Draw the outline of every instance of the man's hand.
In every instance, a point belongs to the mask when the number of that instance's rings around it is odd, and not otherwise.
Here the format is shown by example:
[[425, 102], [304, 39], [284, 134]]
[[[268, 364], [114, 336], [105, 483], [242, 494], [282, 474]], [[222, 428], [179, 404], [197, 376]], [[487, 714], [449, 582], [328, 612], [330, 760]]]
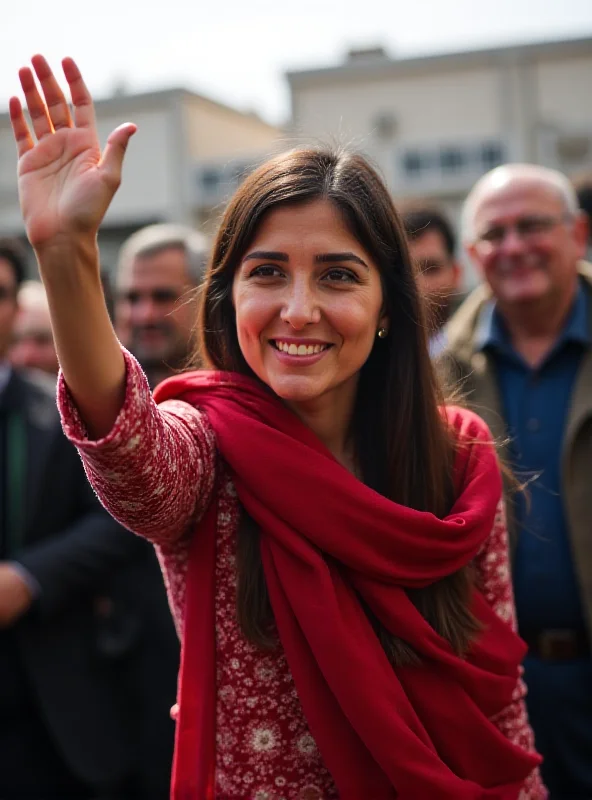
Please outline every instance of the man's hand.
[[29, 608], [33, 600], [33, 592], [17, 569], [7, 562], [0, 562], [0, 629], [8, 628], [16, 622]]

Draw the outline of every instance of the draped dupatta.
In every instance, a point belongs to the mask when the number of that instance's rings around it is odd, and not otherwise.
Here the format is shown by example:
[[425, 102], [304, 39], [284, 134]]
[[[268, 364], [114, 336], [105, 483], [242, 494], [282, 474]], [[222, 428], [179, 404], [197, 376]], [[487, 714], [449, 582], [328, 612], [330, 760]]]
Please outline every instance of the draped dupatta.
[[[459, 442], [454, 472], [458, 499], [445, 519], [391, 502], [367, 487], [337, 463], [317, 437], [273, 395], [254, 380], [233, 373], [195, 372], [168, 379], [156, 389], [155, 400], [182, 399], [204, 410], [215, 432], [219, 454], [228, 466], [242, 505], [259, 526], [262, 562], [276, 625], [310, 729], [343, 800], [517, 798], [524, 780], [541, 760], [510, 742], [490, 719], [512, 702], [525, 647], [509, 626], [497, 617], [476, 589], [472, 607], [484, 630], [463, 659], [430, 626], [410, 600], [405, 589], [427, 586], [471, 563], [492, 530], [501, 489], [499, 467], [486, 424], [469, 411], [451, 407], [445, 412]], [[173, 781], [173, 800], [205, 800], [214, 796], [216, 670], [214, 608], [217, 505], [215, 496], [193, 537], [188, 575], [187, 602], [179, 693], [179, 713]], [[409, 643], [421, 658], [420, 665], [392, 668], [360, 603], [360, 597], [389, 631]]]

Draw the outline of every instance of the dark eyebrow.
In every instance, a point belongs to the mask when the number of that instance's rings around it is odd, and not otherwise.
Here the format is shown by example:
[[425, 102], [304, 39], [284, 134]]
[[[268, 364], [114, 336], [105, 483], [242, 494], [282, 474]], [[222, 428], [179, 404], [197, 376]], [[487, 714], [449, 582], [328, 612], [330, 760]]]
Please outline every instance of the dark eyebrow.
[[279, 251], [253, 251], [244, 257], [243, 261], [250, 260], [266, 260], [288, 262], [289, 258], [287, 254]]
[[[320, 263], [338, 263], [348, 261], [356, 263], [368, 269], [368, 265], [360, 258], [351, 252], [345, 252], [341, 253], [328, 253], [315, 256], [315, 262]], [[252, 260], [267, 260], [285, 262], [289, 262], [289, 258], [288, 254], [278, 251], [253, 251], [245, 256], [243, 261]]]
[[342, 253], [332, 253], [320, 254], [315, 257], [315, 261], [318, 263], [337, 263], [345, 261], [348, 261], [356, 263], [368, 269], [369, 269], [368, 265], [360, 258], [351, 252], [344, 252]]

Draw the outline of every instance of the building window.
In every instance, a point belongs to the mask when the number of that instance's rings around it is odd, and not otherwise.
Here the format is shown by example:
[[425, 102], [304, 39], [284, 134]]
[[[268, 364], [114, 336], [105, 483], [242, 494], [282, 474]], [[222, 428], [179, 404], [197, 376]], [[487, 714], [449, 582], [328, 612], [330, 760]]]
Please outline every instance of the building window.
[[218, 190], [221, 182], [221, 177], [219, 169], [206, 168], [201, 173], [201, 185], [204, 190], [208, 192], [213, 192]]
[[501, 143], [492, 141], [483, 143], [480, 148], [481, 164], [482, 168], [487, 171], [496, 167], [503, 163], [506, 160], [504, 156], [504, 149]]
[[403, 158], [403, 168], [407, 177], [411, 179], [417, 179], [422, 177], [424, 173], [432, 171], [434, 164], [434, 155], [431, 151], [409, 150], [404, 153]]
[[400, 155], [400, 164], [404, 177], [411, 182], [434, 181], [440, 183], [457, 179], [472, 180], [507, 160], [506, 148], [503, 142], [492, 140], [485, 140], [474, 142], [435, 143], [423, 148], [413, 147], [403, 151]]
[[467, 162], [467, 153], [462, 151], [461, 147], [443, 147], [440, 152], [440, 164], [443, 174], [453, 174], [461, 172], [465, 169]]

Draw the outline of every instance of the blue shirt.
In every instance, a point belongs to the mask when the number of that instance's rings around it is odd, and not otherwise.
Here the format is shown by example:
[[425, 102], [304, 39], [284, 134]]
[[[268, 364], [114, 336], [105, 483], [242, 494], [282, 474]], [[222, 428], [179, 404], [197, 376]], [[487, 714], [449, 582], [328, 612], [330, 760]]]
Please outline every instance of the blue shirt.
[[484, 308], [479, 323], [477, 343], [479, 348], [488, 351], [493, 357], [496, 368], [504, 418], [507, 425], [513, 467], [520, 481], [532, 479], [526, 493], [520, 492], [515, 499], [515, 513], [519, 531], [513, 573], [518, 620], [522, 632], [554, 628], [585, 629], [583, 609], [574, 566], [562, 494], [561, 475], [562, 446], [572, 392], [581, 361], [592, 340], [587, 317], [588, 299], [584, 287], [580, 284], [570, 313], [559, 339], [541, 364], [532, 369], [514, 349], [502, 320], [493, 302]]

